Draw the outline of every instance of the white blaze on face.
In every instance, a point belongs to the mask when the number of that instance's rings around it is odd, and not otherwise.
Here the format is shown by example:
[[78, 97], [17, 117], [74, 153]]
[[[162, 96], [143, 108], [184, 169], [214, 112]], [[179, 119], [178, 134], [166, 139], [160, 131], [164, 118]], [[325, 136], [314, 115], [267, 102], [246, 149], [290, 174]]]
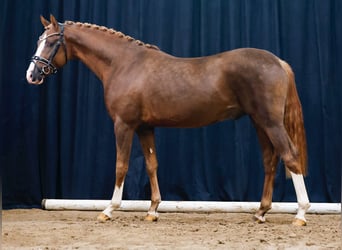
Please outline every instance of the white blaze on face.
[[[36, 65], [32, 62], [31, 62], [27, 70], [26, 74], [26, 78], [29, 83], [39, 83], [36, 81], [37, 82], [33, 82], [32, 77], [33, 76], [31, 76], [35, 66]], [[39, 45], [36, 51], [35, 56], [40, 56], [45, 46], [46, 40], [46, 34], [43, 34], [45, 35], [41, 38], [42, 42]], [[40, 84], [43, 80], [42, 78], [41, 82], [39, 82]]]

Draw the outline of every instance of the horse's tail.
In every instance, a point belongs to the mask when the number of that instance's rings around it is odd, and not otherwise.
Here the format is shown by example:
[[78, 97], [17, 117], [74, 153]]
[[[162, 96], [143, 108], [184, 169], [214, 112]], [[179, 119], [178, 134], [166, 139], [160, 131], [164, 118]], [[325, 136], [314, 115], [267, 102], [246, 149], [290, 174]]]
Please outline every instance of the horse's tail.
[[[302, 108], [298, 95], [296, 88], [294, 74], [290, 66], [286, 62], [281, 60], [281, 64], [283, 68], [286, 72], [288, 76], [289, 82], [289, 86], [285, 105], [284, 124], [288, 134], [292, 142], [297, 150], [297, 155], [298, 159], [301, 169], [302, 174], [305, 176], [307, 173], [307, 147]], [[289, 174], [287, 170], [287, 176]]]

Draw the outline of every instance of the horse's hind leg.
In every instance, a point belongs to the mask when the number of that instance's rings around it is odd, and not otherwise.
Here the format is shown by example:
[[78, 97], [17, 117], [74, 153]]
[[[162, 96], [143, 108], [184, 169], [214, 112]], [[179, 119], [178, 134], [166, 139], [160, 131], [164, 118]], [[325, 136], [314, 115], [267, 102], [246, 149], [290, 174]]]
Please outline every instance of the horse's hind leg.
[[303, 176], [302, 174], [296, 174], [290, 171], [292, 179], [294, 185], [298, 203], [298, 209], [297, 214], [294, 221], [293, 220], [293, 225], [301, 226], [305, 226], [306, 225], [306, 221], [305, 216], [307, 210], [309, 209], [310, 205], [305, 185], [304, 181]]
[[146, 167], [150, 182], [151, 190], [151, 205], [145, 218], [145, 220], [150, 221], [158, 221], [158, 215], [157, 210], [158, 206], [161, 201], [161, 197], [159, 189], [158, 181], [157, 176], [157, 169], [158, 165], [157, 161], [155, 145], [154, 132], [153, 128], [145, 128], [143, 129], [139, 129], [137, 132], [142, 148], [143, 152], [146, 162]]
[[117, 150], [116, 169], [116, 177], [115, 186], [111, 202], [105, 210], [99, 214], [98, 218], [97, 216], [98, 221], [103, 222], [108, 220], [112, 217], [112, 213], [114, 210], [119, 208], [121, 204], [123, 191], [124, 181], [128, 168], [130, 154], [131, 148], [134, 132], [135, 131], [126, 124], [119, 120], [115, 122], [116, 149]]
[[271, 142], [265, 133], [261, 128], [256, 125], [256, 128], [260, 145], [261, 145], [263, 155], [263, 159], [265, 174], [264, 184], [262, 197], [260, 207], [254, 216], [254, 218], [257, 222], [261, 223], [265, 222], [265, 215], [267, 211], [271, 209], [273, 189], [276, 170], [277, 165], [279, 161], [279, 157], [277, 155]]
[[308, 197], [304, 182], [302, 170], [298, 159], [298, 155], [297, 150], [294, 146], [286, 131], [285, 127], [282, 125], [275, 126], [264, 128], [273, 145], [276, 151], [282, 159], [285, 165], [290, 171], [294, 185], [296, 193], [298, 203], [299, 207], [293, 224], [302, 226], [306, 224], [305, 214], [310, 206]]

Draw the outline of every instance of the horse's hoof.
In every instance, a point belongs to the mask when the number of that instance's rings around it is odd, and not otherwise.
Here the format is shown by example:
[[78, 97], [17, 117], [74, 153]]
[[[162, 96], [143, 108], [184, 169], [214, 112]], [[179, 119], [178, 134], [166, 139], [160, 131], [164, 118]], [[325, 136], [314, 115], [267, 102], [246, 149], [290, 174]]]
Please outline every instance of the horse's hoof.
[[266, 220], [264, 216], [254, 215], [253, 218], [254, 221], [259, 224], [267, 222], [266, 221]]
[[104, 223], [105, 222], [111, 219], [110, 218], [110, 217], [104, 214], [105, 213], [100, 213], [97, 218], [97, 221]]
[[296, 218], [295, 218], [293, 222], [292, 221], [292, 225], [299, 226], [306, 226], [306, 224], [307, 226], [306, 221]]
[[145, 221], [156, 222], [158, 220], [158, 216], [149, 214], [145, 217]]

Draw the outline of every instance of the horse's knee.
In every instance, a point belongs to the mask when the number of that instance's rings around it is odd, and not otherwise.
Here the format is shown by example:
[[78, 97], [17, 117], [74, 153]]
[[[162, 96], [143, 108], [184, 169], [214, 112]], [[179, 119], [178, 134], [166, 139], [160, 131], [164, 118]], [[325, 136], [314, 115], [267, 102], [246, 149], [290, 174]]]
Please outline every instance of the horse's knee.
[[146, 169], [147, 173], [150, 177], [156, 174], [158, 166], [157, 162], [152, 160], [153, 161], [148, 161], [146, 165]]

